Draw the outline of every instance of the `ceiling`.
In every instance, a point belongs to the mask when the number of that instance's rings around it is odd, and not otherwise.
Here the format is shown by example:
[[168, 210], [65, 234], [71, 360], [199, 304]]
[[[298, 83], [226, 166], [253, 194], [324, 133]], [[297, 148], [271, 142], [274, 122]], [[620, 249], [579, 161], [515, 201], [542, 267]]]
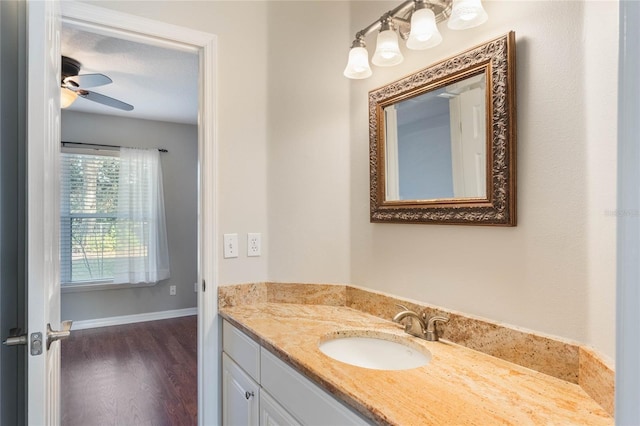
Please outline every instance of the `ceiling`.
[[95, 88], [85, 88], [135, 106], [133, 110], [128, 112], [113, 108], [79, 97], [67, 110], [180, 123], [196, 124], [198, 107], [198, 54], [144, 44], [94, 33], [63, 25], [61, 41], [62, 55], [73, 58], [82, 64], [80, 74], [101, 73], [111, 78], [113, 83]]

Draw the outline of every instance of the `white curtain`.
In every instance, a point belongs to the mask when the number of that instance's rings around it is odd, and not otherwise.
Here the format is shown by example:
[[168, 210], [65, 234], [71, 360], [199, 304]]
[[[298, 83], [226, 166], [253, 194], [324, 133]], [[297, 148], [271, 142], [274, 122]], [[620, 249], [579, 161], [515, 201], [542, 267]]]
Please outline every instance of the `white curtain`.
[[169, 260], [165, 216], [161, 164], [158, 149], [145, 149], [123, 148], [120, 151], [120, 169], [116, 231], [117, 235], [116, 242], [117, 259], [114, 265], [114, 283], [154, 283], [170, 277]]

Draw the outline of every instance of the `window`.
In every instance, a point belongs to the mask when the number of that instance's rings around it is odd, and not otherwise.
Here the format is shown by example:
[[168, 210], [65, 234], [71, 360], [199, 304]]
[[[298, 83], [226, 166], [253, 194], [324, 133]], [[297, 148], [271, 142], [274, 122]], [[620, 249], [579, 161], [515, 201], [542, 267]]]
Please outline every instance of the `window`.
[[169, 264], [163, 201], [161, 167], [157, 150], [123, 149], [119, 151], [104, 151], [88, 153], [83, 150], [64, 151], [61, 156], [61, 223], [60, 227], [61, 281], [63, 286], [110, 284], [154, 283], [169, 277]]

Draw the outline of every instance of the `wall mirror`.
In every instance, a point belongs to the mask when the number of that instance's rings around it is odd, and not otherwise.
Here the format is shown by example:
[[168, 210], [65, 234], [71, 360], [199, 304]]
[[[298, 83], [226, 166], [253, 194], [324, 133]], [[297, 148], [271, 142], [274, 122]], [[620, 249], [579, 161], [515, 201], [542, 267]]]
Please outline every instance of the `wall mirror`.
[[370, 177], [371, 222], [427, 223], [516, 226], [516, 119], [515, 96], [515, 32], [510, 33], [461, 53], [369, 93]]

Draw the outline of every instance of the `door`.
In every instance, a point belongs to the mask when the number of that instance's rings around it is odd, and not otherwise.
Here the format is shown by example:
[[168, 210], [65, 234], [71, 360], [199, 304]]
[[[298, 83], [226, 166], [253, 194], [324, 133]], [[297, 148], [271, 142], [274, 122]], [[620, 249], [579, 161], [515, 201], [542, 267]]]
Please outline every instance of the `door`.
[[260, 417], [260, 426], [298, 426], [301, 424], [296, 420], [265, 391], [261, 389], [259, 401]]
[[[28, 217], [28, 322], [29, 332], [46, 332], [46, 326], [59, 324], [60, 306], [59, 298], [58, 249], [57, 170], [60, 133], [59, 102], [60, 29], [59, 0], [28, 0], [28, 110]], [[199, 124], [200, 179], [199, 234], [199, 280], [204, 286], [198, 293], [198, 387], [198, 421], [200, 425], [219, 423], [218, 386], [220, 363], [207, 361], [218, 359], [217, 327], [217, 264], [214, 208], [216, 204], [215, 177], [216, 172], [214, 119], [217, 115], [215, 107], [216, 85], [215, 73], [216, 39], [214, 35], [110, 11], [83, 3], [70, 1], [63, 4], [65, 19], [77, 19], [85, 24], [103, 26], [133, 34], [154, 37], [194, 48], [199, 52], [201, 60]], [[59, 343], [54, 342], [50, 350], [43, 348], [44, 354], [39, 356], [28, 356], [28, 423], [36, 425], [55, 424], [59, 422]]]
[[486, 114], [485, 110], [486, 92], [484, 78], [479, 75], [467, 79], [446, 88], [455, 92], [456, 96], [450, 100], [451, 140], [452, 166], [454, 197], [459, 198], [483, 198], [487, 196], [486, 189], [486, 177], [488, 172], [486, 168]]
[[222, 424], [226, 426], [257, 426], [259, 423], [259, 386], [254, 382], [252, 378], [248, 375], [223, 352], [222, 369]]
[[28, 65], [27, 88], [28, 95], [27, 120], [27, 322], [29, 346], [27, 352], [27, 422], [32, 425], [55, 425], [59, 423], [59, 391], [60, 359], [59, 342], [53, 341], [49, 348], [47, 342], [47, 328], [49, 324], [56, 330], [60, 324], [58, 221], [58, 161], [60, 138], [59, 82], [60, 78], [60, 21], [59, 4], [58, 0], [46, 1], [31, 0], [27, 4], [27, 31], [28, 35], [27, 56]]

